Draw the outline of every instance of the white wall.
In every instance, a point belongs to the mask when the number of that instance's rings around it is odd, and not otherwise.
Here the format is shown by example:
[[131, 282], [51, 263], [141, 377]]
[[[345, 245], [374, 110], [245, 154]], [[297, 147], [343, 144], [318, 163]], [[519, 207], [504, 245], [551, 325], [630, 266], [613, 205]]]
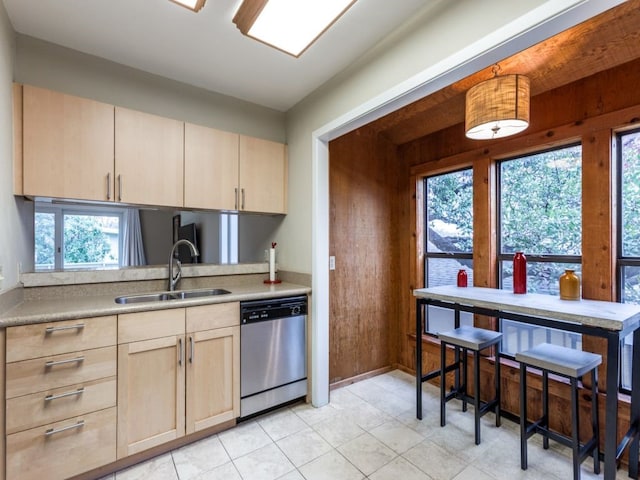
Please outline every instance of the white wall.
[[33, 85], [167, 117], [220, 129], [280, 142], [285, 142], [284, 114], [272, 109], [161, 77], [21, 34], [16, 34], [15, 82]]
[[[390, 36], [355, 64], [335, 77], [287, 112], [287, 140], [289, 151], [290, 199], [289, 212], [278, 236], [284, 239], [281, 250], [281, 265], [283, 269], [308, 273], [312, 272], [312, 177], [312, 133], [328, 125], [338, 126], [356, 116], [367, 114], [369, 108], [375, 109], [377, 103], [390, 100], [384, 95], [397, 88], [399, 94], [418, 76], [428, 81], [430, 76], [421, 74], [457, 55], [469, 45], [495, 33], [499, 29], [545, 3], [545, 0], [525, 0], [507, 3], [503, 0], [461, 0], [430, 4], [401, 29]], [[547, 6], [547, 15], [552, 15], [554, 8]], [[572, 3], [557, 1], [556, 7]]]
[[25, 246], [33, 228], [29, 221], [23, 224], [22, 218], [29, 218], [28, 212], [32, 210], [32, 204], [21, 199], [15, 199], [13, 195], [13, 142], [12, 109], [12, 84], [14, 68], [15, 35], [8, 19], [4, 4], [0, 1], [0, 227], [0, 265], [4, 279], [0, 281], [0, 291], [5, 291], [17, 286], [19, 277], [18, 264], [27, 264], [32, 255]]

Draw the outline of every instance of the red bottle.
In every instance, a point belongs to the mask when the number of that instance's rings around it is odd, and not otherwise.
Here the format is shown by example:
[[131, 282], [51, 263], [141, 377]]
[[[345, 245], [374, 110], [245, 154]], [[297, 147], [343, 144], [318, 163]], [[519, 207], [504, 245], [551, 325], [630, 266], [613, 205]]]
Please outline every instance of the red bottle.
[[457, 275], [457, 286], [460, 287], [467, 287], [468, 279], [467, 273], [464, 269], [460, 269]]
[[526, 259], [525, 255], [521, 252], [516, 252], [513, 259], [513, 294], [525, 294], [527, 291], [527, 282]]

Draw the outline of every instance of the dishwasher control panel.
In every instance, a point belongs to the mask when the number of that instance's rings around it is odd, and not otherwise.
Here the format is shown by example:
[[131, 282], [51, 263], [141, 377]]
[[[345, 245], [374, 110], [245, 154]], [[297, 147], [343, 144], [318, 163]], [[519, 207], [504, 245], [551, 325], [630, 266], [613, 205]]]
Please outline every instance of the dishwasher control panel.
[[307, 315], [307, 296], [303, 296], [254, 301], [241, 302], [241, 324], [270, 320], [270, 319], [283, 318], [303, 315]]

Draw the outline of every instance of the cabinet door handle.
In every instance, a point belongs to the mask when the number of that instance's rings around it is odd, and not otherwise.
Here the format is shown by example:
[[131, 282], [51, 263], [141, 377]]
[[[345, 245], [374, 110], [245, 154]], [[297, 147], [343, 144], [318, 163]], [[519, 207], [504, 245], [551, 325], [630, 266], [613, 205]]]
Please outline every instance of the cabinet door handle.
[[242, 200], [241, 205], [241, 209], [244, 210], [245, 208], [245, 190], [243, 187], [241, 190]]
[[72, 363], [80, 363], [84, 361], [84, 357], [80, 356], [80, 357], [56, 361], [47, 361], [45, 364], [45, 368], [50, 368], [55, 366], [67, 364]]
[[69, 430], [83, 427], [85, 423], [84, 420], [79, 420], [77, 423], [56, 429], [51, 428], [46, 430], [45, 432], [45, 436], [49, 436]]
[[67, 397], [80, 395], [84, 393], [84, 387], [81, 387], [74, 391], [66, 392], [61, 394], [55, 395], [50, 394], [44, 397], [45, 402], [46, 402]]
[[55, 327], [47, 327], [45, 330], [45, 334], [51, 334], [58, 331], [74, 330], [75, 329], [80, 330], [84, 328], [86, 324], [74, 324], [76, 325], [71, 325]]
[[107, 181], [106, 179], [107, 185], [107, 194], [106, 196], [107, 200], [111, 200], [111, 191], [110, 186], [111, 186], [110, 182], [111, 172], [107, 173]]
[[182, 365], [183, 351], [182, 337], [181, 339], [180, 337], [178, 341], [179, 343], [178, 362], [179, 365]]
[[120, 174], [117, 176], [118, 182], [118, 200], [119, 202], [122, 201], [122, 177]]
[[239, 200], [238, 193], [238, 189], [236, 186], [235, 191], [235, 205], [234, 209], [237, 210], [238, 208], [238, 198]]
[[195, 354], [194, 349], [195, 345], [194, 344], [194, 340], [193, 336], [191, 336], [189, 337], [190, 345], [190, 350], [189, 363], [193, 363], [194, 358]]

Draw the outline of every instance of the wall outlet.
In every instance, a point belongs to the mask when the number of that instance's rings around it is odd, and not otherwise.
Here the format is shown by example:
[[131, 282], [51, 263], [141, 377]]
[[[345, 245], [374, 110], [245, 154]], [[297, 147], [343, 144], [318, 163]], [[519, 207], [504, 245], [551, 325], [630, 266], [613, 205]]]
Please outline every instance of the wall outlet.
[[336, 266], [335, 265], [335, 256], [330, 256], [329, 259], [329, 270], [335, 270]]

